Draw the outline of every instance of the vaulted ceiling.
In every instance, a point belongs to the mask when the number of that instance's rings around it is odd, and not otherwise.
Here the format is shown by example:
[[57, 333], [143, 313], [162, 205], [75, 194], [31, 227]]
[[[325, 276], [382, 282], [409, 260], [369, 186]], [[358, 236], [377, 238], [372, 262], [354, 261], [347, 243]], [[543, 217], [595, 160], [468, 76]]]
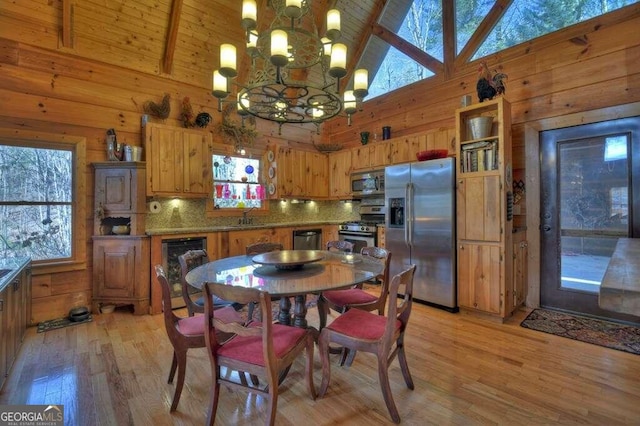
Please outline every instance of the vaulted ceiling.
[[[199, 87], [210, 88], [212, 71], [218, 67], [219, 44], [227, 42], [234, 44], [243, 53], [244, 32], [240, 25], [242, 2], [238, 0], [141, 0], [135, 2], [122, 0], [59, 0], [59, 18], [54, 21], [47, 17], [50, 32], [60, 31], [59, 44], [70, 52], [85, 57], [192, 84]], [[342, 42], [348, 46], [348, 69], [353, 71], [370, 37], [378, 37], [437, 74], [449, 73], [468, 60], [482, 38], [512, 0], [497, 0], [475, 35], [457, 60], [454, 53], [453, 32], [453, 2], [443, 1], [445, 40], [444, 64], [396, 36], [393, 30], [378, 23], [385, 8], [389, 8], [386, 21], [402, 20], [412, 0], [313, 0], [312, 7], [320, 33], [324, 33], [326, 11], [335, 7], [341, 11], [342, 25]], [[267, 27], [273, 15], [269, 0], [258, 0], [258, 28]], [[4, 13], [22, 13], [33, 16], [34, 23], [45, 10], [21, 10], [20, 2], [11, 2]], [[249, 57], [240, 53], [240, 80], [249, 65]], [[366, 65], [374, 70], [378, 64], [372, 63]], [[37, 34], [33, 33], [34, 42], [38, 45]], [[349, 81], [350, 74], [343, 81]], [[382, 56], [375, 59], [381, 62]]]

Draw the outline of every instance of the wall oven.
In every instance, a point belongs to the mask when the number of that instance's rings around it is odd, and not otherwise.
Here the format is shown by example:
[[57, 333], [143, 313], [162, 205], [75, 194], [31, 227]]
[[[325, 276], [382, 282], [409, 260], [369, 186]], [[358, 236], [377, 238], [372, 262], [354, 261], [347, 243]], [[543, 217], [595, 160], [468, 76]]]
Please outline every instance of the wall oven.
[[359, 253], [363, 247], [372, 246], [376, 246], [377, 231], [376, 226], [366, 225], [355, 222], [350, 222], [339, 225], [339, 240], [347, 241], [354, 244], [353, 253]]

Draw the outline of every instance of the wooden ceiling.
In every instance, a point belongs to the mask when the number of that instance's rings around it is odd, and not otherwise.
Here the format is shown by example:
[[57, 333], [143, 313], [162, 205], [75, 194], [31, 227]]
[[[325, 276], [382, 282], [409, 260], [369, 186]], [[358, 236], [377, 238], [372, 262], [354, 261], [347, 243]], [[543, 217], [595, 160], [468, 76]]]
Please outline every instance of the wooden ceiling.
[[[115, 65], [161, 76], [205, 88], [210, 88], [212, 71], [218, 67], [218, 52], [221, 43], [231, 42], [243, 53], [244, 33], [240, 25], [242, 0], [141, 0], [137, 1], [113, 0], [61, 0], [52, 3], [59, 8], [59, 19], [51, 19], [52, 15], [43, 10], [52, 6], [39, 2], [27, 0], [23, 2], [7, 2], [5, 14], [20, 14], [36, 27], [45, 25], [45, 31], [60, 32], [59, 46], [74, 54]], [[453, 2], [443, 1], [445, 28], [445, 59], [444, 64], [396, 36], [394, 31], [378, 23], [383, 12], [388, 8], [387, 18], [396, 11], [406, 10], [412, 0], [314, 0], [312, 4], [318, 27], [324, 34], [326, 10], [337, 7], [341, 12], [343, 34], [341, 39], [348, 47], [348, 69], [353, 71], [370, 37], [378, 37], [437, 74], [452, 72], [455, 66], [467, 60], [483, 37], [512, 0], [497, 0], [476, 34], [457, 60], [454, 56], [453, 31]], [[269, 6], [270, 0], [258, 0], [259, 28], [267, 27], [273, 14]], [[241, 71], [249, 66], [248, 55], [239, 54]], [[38, 44], [37, 28], [27, 26], [24, 32], [31, 32], [34, 43]], [[349, 81], [350, 73], [344, 81]]]

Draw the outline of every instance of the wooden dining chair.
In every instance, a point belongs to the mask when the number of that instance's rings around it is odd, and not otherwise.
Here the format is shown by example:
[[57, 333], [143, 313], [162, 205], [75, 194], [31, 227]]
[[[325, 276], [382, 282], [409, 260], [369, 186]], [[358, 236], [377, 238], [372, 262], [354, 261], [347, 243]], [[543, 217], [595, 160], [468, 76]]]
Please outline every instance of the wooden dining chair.
[[[279, 243], [267, 242], [256, 242], [258, 243], [253, 243], [246, 246], [246, 255], [256, 255], [269, 252], [276, 251], [283, 251], [283, 245]], [[255, 304], [250, 304], [248, 307], [248, 317], [253, 318], [255, 308]], [[279, 298], [275, 298], [272, 300], [276, 300]], [[260, 318], [263, 318], [262, 314]]]
[[[388, 250], [378, 247], [368, 246], [361, 249], [362, 256], [369, 256], [378, 260], [383, 264], [383, 271], [375, 277], [380, 281], [379, 293], [373, 294], [356, 286], [350, 289], [325, 291], [320, 295], [325, 303], [319, 304], [319, 316], [320, 330], [325, 327], [329, 309], [332, 309], [341, 314], [352, 308], [361, 309], [367, 311], [373, 311], [377, 310], [378, 315], [384, 315], [385, 307], [389, 289], [389, 267], [391, 259], [391, 254]], [[349, 354], [350, 356], [350, 365], [356, 352], [343, 350], [340, 365], [344, 364]]]
[[[203, 248], [198, 250], [190, 250], [179, 256], [178, 259], [181, 271], [181, 288], [182, 296], [187, 308], [189, 317], [197, 313], [204, 313], [204, 299], [201, 294], [194, 300], [189, 290], [192, 288], [186, 280], [186, 276], [188, 272], [197, 267], [209, 262], [209, 257], [207, 252]], [[216, 309], [227, 306], [231, 306], [238, 310], [242, 308], [242, 305], [229, 301], [218, 299], [214, 299], [214, 305]]]
[[[268, 321], [258, 322], [248, 319], [244, 324], [230, 323], [220, 320], [218, 310], [214, 310], [211, 301], [213, 295], [229, 300], [236, 300], [244, 304], [257, 303], [264, 314], [271, 319], [271, 298], [268, 292], [264, 292], [257, 289], [207, 282], [204, 286], [205, 298], [205, 340], [211, 367], [212, 391], [208, 413], [207, 424], [213, 425], [216, 417], [221, 385], [225, 384], [232, 388], [240, 388], [264, 395], [267, 401], [267, 415], [265, 424], [273, 425], [275, 420], [280, 380], [302, 352], [306, 351], [305, 377], [309, 393], [314, 400], [317, 394], [313, 382], [313, 361], [314, 339], [310, 329], [287, 326]], [[263, 378], [264, 387], [252, 382], [237, 382], [220, 373], [222, 367], [246, 372]], [[224, 340], [220, 340], [216, 331], [230, 334], [234, 337]]]
[[326, 249], [330, 251], [339, 251], [343, 252], [352, 253], [353, 252], [354, 244], [348, 241], [340, 240], [332, 240], [327, 242]]
[[[203, 316], [196, 316], [180, 317], [174, 314], [171, 303], [171, 295], [170, 286], [162, 266], [156, 264], [155, 271], [161, 290], [164, 319], [166, 331], [173, 348], [173, 358], [167, 383], [172, 384], [177, 369], [178, 377], [170, 411], [175, 411], [179, 402], [184, 383], [187, 358], [187, 351], [191, 348], [205, 348], [205, 322]], [[231, 307], [224, 307], [216, 310], [216, 316], [227, 322], [237, 321], [242, 322], [240, 315]]]
[[279, 243], [265, 242], [258, 242], [256, 243], [250, 244], [246, 246], [246, 255], [255, 255], [275, 251], [279, 251], [283, 250], [283, 245]]
[[[322, 365], [322, 381], [319, 393], [321, 397], [325, 395], [329, 385], [330, 377], [329, 344], [334, 343], [349, 349], [372, 353], [377, 356], [378, 376], [384, 400], [391, 417], [395, 423], [400, 423], [400, 417], [391, 392], [388, 374], [389, 365], [397, 356], [406, 386], [413, 391], [414, 385], [410, 373], [404, 348], [404, 336], [411, 312], [412, 302], [413, 280], [416, 266], [412, 265], [392, 278], [390, 285], [386, 317], [360, 309], [350, 309], [337, 318], [320, 332], [319, 341], [319, 348]], [[404, 286], [404, 298], [400, 300], [399, 295], [400, 286]]]

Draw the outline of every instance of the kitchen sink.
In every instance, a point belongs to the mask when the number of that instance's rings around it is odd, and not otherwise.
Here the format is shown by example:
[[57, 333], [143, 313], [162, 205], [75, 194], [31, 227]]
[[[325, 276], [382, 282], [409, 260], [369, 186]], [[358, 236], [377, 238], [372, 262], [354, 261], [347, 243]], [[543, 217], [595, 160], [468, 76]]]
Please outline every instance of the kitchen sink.
[[0, 269], [0, 279], [2, 278], [11, 272], [12, 272], [12, 269]]

